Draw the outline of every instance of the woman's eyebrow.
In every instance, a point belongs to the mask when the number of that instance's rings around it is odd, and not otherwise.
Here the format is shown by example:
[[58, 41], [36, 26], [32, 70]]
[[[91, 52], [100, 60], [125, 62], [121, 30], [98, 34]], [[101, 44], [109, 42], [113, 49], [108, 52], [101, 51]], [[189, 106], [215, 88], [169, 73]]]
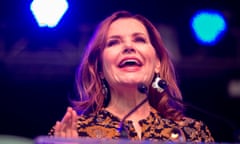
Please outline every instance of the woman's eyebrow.
[[[146, 34], [142, 32], [136, 32], [130, 35], [135, 36], [139, 36], [140, 35], [145, 36]], [[122, 37], [119, 35], [112, 35], [108, 37], [108, 39], [112, 39], [116, 38], [117, 39]]]
[[122, 37], [119, 35], [113, 35], [107, 38], [108, 39], [117, 39]]

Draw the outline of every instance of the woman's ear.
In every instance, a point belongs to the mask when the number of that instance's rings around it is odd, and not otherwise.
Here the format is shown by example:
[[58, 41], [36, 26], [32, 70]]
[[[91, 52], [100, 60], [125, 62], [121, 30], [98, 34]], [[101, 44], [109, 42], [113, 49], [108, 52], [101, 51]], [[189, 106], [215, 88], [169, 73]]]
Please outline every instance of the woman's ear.
[[161, 64], [160, 61], [161, 60], [157, 60], [155, 68], [155, 73], [159, 73], [160, 71]]

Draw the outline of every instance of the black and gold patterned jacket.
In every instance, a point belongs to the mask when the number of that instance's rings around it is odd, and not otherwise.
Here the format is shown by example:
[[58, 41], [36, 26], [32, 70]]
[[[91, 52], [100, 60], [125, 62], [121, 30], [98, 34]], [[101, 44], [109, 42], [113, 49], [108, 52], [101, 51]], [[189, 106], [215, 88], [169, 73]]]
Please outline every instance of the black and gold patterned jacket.
[[[180, 142], [215, 142], [207, 126], [203, 122], [190, 118], [186, 117], [179, 121], [175, 121], [163, 118], [162, 119], [161, 115], [152, 107], [149, 116], [145, 119], [138, 122], [142, 128], [141, 140], [167, 141], [177, 141], [178, 138]], [[140, 139], [137, 134], [136, 130], [134, 128], [132, 121], [125, 121], [123, 125], [123, 131], [119, 132], [119, 128], [121, 121], [120, 119], [104, 109], [101, 109], [97, 114], [83, 115], [79, 116], [77, 128], [79, 137], [102, 138], [120, 139], [124, 136], [131, 140], [138, 140]], [[50, 130], [49, 135], [54, 135], [54, 127]]]

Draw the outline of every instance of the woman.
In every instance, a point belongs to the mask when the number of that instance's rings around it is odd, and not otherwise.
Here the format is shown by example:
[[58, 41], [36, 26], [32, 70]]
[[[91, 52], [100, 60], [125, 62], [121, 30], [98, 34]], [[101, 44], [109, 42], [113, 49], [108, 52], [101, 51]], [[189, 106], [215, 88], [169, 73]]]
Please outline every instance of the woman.
[[[148, 140], [171, 141], [210, 142], [214, 141], [207, 126], [200, 121], [185, 116], [183, 112], [184, 109], [181, 93], [177, 85], [173, 65], [169, 57], [167, 50], [164, 46], [158, 31], [149, 20], [140, 15], [133, 15], [126, 11], [119, 11], [114, 13], [101, 22], [89, 44], [86, 49], [78, 71], [76, 80], [80, 101], [74, 103], [74, 108], [69, 107], [65, 115], [61, 121], [57, 121], [55, 125], [48, 134], [60, 137], [80, 137], [103, 138], [111, 138], [115, 139], [123, 137], [133, 140]], [[158, 83], [163, 81], [168, 83], [162, 87]], [[138, 84], [142, 84], [142, 88], [138, 89]]]

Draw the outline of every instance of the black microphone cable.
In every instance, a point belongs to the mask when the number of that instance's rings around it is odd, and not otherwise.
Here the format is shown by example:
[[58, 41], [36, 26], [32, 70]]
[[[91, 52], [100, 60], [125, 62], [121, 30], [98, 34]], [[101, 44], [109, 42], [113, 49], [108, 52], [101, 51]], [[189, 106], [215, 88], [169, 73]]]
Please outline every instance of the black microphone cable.
[[137, 87], [138, 91], [143, 94], [146, 94], [147, 97], [144, 99], [129, 112], [128, 111], [127, 115], [124, 116], [120, 123], [119, 130], [118, 130], [120, 134], [121, 139], [122, 138], [126, 138], [127, 136], [127, 135], [123, 128], [124, 121], [133, 113], [145, 103], [148, 101], [148, 96], [147, 92], [148, 94], [148, 89], [146, 85], [142, 83], [139, 83]]

